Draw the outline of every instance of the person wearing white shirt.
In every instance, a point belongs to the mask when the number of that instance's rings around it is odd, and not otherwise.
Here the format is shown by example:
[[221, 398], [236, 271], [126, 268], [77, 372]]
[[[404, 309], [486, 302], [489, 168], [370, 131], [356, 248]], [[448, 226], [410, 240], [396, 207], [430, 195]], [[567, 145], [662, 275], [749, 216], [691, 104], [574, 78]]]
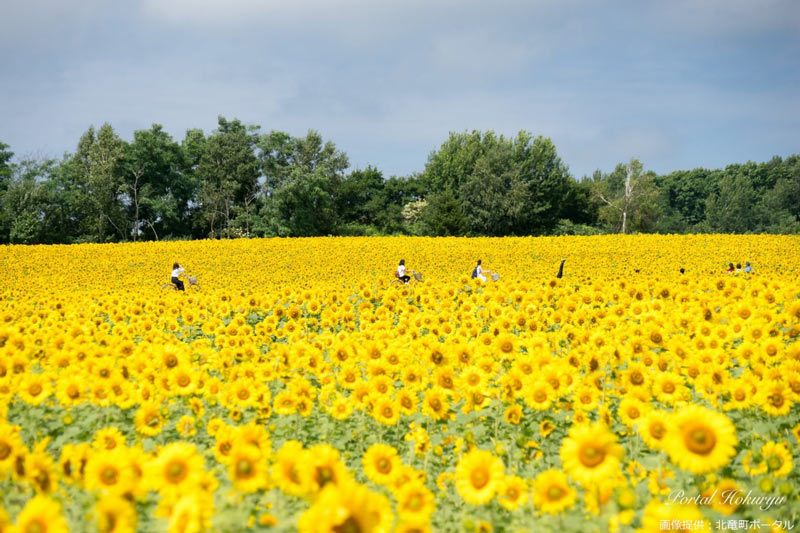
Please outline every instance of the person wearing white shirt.
[[178, 290], [185, 291], [183, 282], [178, 277], [185, 271], [176, 261], [173, 265], [171, 276], [171, 282], [177, 286]]
[[487, 280], [486, 276], [483, 275], [484, 272], [482, 266], [482, 260], [478, 259], [476, 267], [473, 270], [471, 277], [473, 279], [477, 278], [481, 280], [484, 284]]
[[405, 263], [404, 259], [401, 259], [397, 268], [396, 274], [398, 279], [402, 281], [406, 284], [409, 282], [410, 278], [405, 272], [406, 270]]

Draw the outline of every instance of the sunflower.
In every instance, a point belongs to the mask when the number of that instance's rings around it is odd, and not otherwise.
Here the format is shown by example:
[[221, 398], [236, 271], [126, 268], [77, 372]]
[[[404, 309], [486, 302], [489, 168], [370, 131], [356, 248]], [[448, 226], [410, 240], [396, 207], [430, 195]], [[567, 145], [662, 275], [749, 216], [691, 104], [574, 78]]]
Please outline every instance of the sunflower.
[[396, 449], [389, 445], [377, 443], [369, 447], [364, 454], [362, 461], [364, 474], [373, 482], [380, 485], [388, 485], [392, 484], [399, 474], [401, 462]]
[[517, 404], [513, 404], [507, 408], [504, 414], [504, 419], [507, 423], [515, 425], [519, 424], [523, 416], [523, 411], [521, 406]]
[[735, 501], [741, 498], [741, 489], [733, 479], [723, 479], [710, 489], [701, 495], [710, 499], [712, 509], [716, 510], [724, 515], [730, 515], [738, 509], [739, 505]]
[[17, 393], [22, 401], [30, 405], [35, 406], [42, 404], [52, 393], [52, 387], [50, 379], [44, 374], [35, 374], [27, 373], [18, 386]]
[[372, 416], [381, 424], [390, 426], [395, 425], [399, 421], [400, 411], [396, 401], [386, 397], [381, 397], [374, 406]]
[[529, 489], [525, 480], [518, 476], [506, 476], [503, 480], [498, 489], [498, 502], [509, 511], [513, 511], [528, 503], [529, 497]]
[[229, 469], [229, 477], [233, 482], [234, 489], [241, 492], [250, 493], [267, 488], [268, 480], [266, 462], [261, 451], [255, 446], [251, 444], [243, 443], [235, 445], [230, 454]]
[[328, 485], [339, 487], [350, 481], [350, 474], [340, 458], [339, 452], [329, 444], [317, 444], [307, 450], [303, 463], [298, 465], [303, 486], [308, 487], [312, 493], [318, 493]]
[[19, 435], [19, 428], [0, 422], [0, 478], [4, 472], [11, 470], [13, 466], [15, 457], [24, 448], [23, 443]]
[[442, 420], [448, 417], [450, 406], [446, 395], [443, 390], [435, 388], [433, 389], [429, 389], [425, 394], [422, 409], [423, 414], [435, 420]]
[[[24, 457], [24, 476], [35, 488], [40, 493], [48, 494], [57, 490], [59, 482], [59, 471], [53, 457], [45, 450], [49, 442], [49, 437], [36, 443], [32, 451]], [[15, 462], [20, 461], [17, 458]]]
[[774, 382], [768, 385], [757, 394], [757, 401], [762, 410], [772, 416], [782, 416], [788, 414], [792, 407], [793, 403], [791, 398], [792, 394], [791, 389], [788, 389], [782, 382]]
[[561, 460], [564, 467], [570, 476], [585, 486], [592, 485], [599, 483], [614, 476], [619, 470], [623, 450], [616, 442], [616, 438], [603, 423], [596, 423], [591, 425], [572, 426], [567, 437], [563, 440], [560, 452]]
[[555, 392], [547, 382], [537, 379], [527, 385], [523, 398], [526, 405], [531, 408], [538, 411], [543, 411], [549, 409], [555, 399]]
[[301, 496], [310, 490], [306, 482], [301, 475], [301, 465], [307, 463], [307, 453], [303, 448], [303, 444], [295, 440], [290, 440], [285, 442], [275, 455], [275, 461], [272, 471], [272, 478], [281, 490], [291, 495], [297, 496]]
[[109, 495], [100, 499], [96, 504], [94, 508], [94, 515], [96, 516], [98, 533], [133, 533], [136, 531], [137, 517], [136, 510], [130, 502], [117, 496]]
[[147, 465], [145, 475], [145, 484], [153, 490], [170, 497], [176, 497], [197, 487], [202, 479], [204, 471], [204, 464], [203, 457], [198, 454], [194, 445], [186, 442], [177, 441], [169, 444], [160, 450], [156, 458]]
[[134, 423], [137, 432], [143, 435], [152, 437], [159, 434], [162, 430], [165, 421], [160, 411], [160, 406], [154, 402], [145, 402], [140, 405], [134, 416]]
[[761, 449], [762, 463], [770, 474], [777, 478], [787, 477], [792, 470], [792, 454], [786, 442], [777, 442], [771, 441], [764, 444]]
[[[642, 520], [642, 527], [636, 533], [663, 533], [668, 532], [683, 533], [694, 530], [701, 530], [708, 531], [712, 530], [710, 521], [704, 518], [699, 508], [694, 504], [677, 504], [670, 502], [661, 502], [656, 499], [652, 499], [645, 508]], [[683, 526], [689, 523], [693, 524], [692, 528], [688, 529]]]
[[180, 533], [199, 532], [207, 530], [210, 525], [210, 520], [213, 515], [213, 499], [211, 496], [199, 491], [193, 491], [187, 495], [183, 495], [171, 509], [167, 531], [167, 533]]
[[664, 439], [664, 446], [672, 461], [681, 468], [688, 470], [696, 474], [711, 472], [728, 464], [735, 451], [735, 446], [737, 442], [734, 425], [725, 415], [714, 410], [696, 405], [691, 405], [671, 414], [668, 425], [667, 435]]
[[573, 506], [576, 499], [576, 493], [575, 489], [569, 486], [566, 474], [562, 471], [557, 469], [549, 469], [539, 474], [535, 479], [533, 483], [533, 502], [536, 508], [546, 513], [556, 514]]
[[634, 397], [630, 396], [623, 399], [619, 404], [617, 410], [617, 414], [621, 422], [630, 428], [634, 427], [647, 412], [649, 408], [648, 405]]
[[466, 502], [477, 505], [485, 504], [493, 498], [503, 479], [504, 466], [502, 461], [490, 452], [476, 448], [461, 457], [456, 467], [455, 476], [455, 484], [459, 494]]
[[370, 491], [365, 486], [350, 482], [345, 487], [327, 486], [319, 495], [312, 506], [302, 514], [298, 521], [298, 531], [302, 533], [335, 533], [340, 532], [389, 533], [393, 519], [390, 502], [383, 496]]
[[436, 501], [432, 492], [421, 481], [409, 481], [396, 490], [394, 494], [397, 504], [397, 511], [399, 519], [407, 524], [413, 524], [419, 526], [424, 525], [429, 519], [435, 509]]
[[96, 451], [90, 455], [86, 467], [84, 479], [87, 490], [99, 490], [109, 494], [122, 495], [131, 489], [135, 481], [133, 473], [130, 468], [130, 462], [128, 457], [127, 450], [121, 448], [110, 451]]
[[648, 446], [654, 449], [660, 450], [664, 449], [664, 439], [668, 430], [668, 414], [662, 411], [652, 410], [640, 418], [636, 426], [639, 433], [642, 438]]
[[56, 501], [46, 496], [38, 495], [28, 501], [23, 509], [16, 518], [16, 531], [23, 533], [68, 533], [69, 529], [66, 521], [61, 513], [61, 505]]

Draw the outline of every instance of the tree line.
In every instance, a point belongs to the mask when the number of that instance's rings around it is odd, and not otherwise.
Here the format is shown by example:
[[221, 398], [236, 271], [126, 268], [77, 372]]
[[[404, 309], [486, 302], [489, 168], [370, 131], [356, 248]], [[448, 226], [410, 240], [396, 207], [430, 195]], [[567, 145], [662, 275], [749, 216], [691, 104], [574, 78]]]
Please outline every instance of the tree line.
[[572, 176], [550, 139], [523, 131], [510, 139], [491, 131], [454, 133], [431, 153], [422, 172], [400, 177], [385, 177], [378, 168], [351, 169], [347, 155], [314, 130], [299, 138], [277, 130], [262, 134], [259, 127], [219, 117], [217, 129], [209, 134], [191, 128], [178, 143], [159, 124], [134, 132], [131, 142], [121, 139], [110, 124], [89, 128], [79, 139], [76, 151], [59, 159], [43, 158], [14, 161], [10, 146], [0, 142], [0, 243], [64, 243], [243, 237], [400, 234], [444, 236], [456, 235], [495, 236], [653, 232], [800, 233], [800, 154], [759, 163], [749, 162], [712, 170], [700, 168], [657, 175], [635, 159], [618, 164], [609, 174], [599, 170], [578, 180]]

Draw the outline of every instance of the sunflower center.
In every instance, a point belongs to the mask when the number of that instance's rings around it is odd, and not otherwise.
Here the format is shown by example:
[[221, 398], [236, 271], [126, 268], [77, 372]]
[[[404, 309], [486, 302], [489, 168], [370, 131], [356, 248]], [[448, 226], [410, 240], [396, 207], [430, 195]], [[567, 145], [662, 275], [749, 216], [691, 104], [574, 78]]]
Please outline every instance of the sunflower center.
[[780, 394], [774, 394], [770, 396], [770, 401], [771, 405], [777, 408], [782, 406], [784, 403], [784, 399], [782, 395]]
[[240, 478], [247, 478], [252, 476], [254, 471], [253, 464], [247, 459], [240, 459], [236, 465], [236, 476]]
[[0, 442], [0, 461], [5, 459], [10, 456], [11, 452], [11, 448], [10, 445], [5, 442]]
[[547, 498], [551, 501], [557, 501], [561, 499], [566, 494], [562, 487], [555, 485], [548, 487], [547, 494]]
[[332, 528], [333, 532], [338, 533], [361, 533], [362, 529], [357, 521], [354, 517], [350, 516], [341, 524]]
[[324, 487], [328, 483], [334, 481], [335, 477], [334, 473], [331, 468], [326, 466], [316, 468], [317, 480], [320, 487]]
[[244, 400], [248, 399], [250, 395], [250, 392], [246, 389], [240, 389], [237, 395], [239, 399]]
[[644, 382], [644, 378], [642, 374], [638, 370], [633, 372], [632, 371], [630, 378], [631, 383], [635, 385], [640, 385]]
[[487, 485], [489, 481], [489, 476], [485, 469], [475, 469], [470, 475], [470, 481], [473, 487], [477, 489], [481, 489]]
[[659, 422], [656, 422], [650, 425], [650, 433], [654, 438], [659, 439], [663, 437], [665, 432], [665, 428], [663, 424]]
[[543, 391], [537, 391], [534, 395], [534, 400], [538, 403], [543, 403], [547, 398], [547, 394]]
[[29, 523], [26, 527], [24, 531], [26, 533], [47, 533], [47, 527], [45, 523], [40, 519], [36, 519]]
[[592, 468], [602, 463], [606, 455], [604, 450], [591, 444], [587, 444], [582, 447], [579, 453], [579, 460], [585, 467]]
[[158, 415], [154, 413], [152, 413], [146, 418], [145, 425], [146, 425], [152, 428], [157, 427], [160, 423], [160, 419]]
[[190, 384], [190, 378], [186, 375], [182, 375], [178, 378], [178, 382], [179, 386], [184, 387]]
[[385, 406], [382, 412], [384, 417], [389, 418], [391, 418], [393, 415], [393, 411], [391, 407], [387, 406], [386, 408]]
[[118, 477], [118, 473], [116, 469], [112, 467], [107, 467], [102, 471], [101, 475], [101, 479], [104, 484], [108, 485], [112, 485], [117, 483]]
[[633, 407], [629, 409], [628, 414], [629, 418], [634, 419], [638, 418], [640, 415], [638, 408], [634, 407]]
[[775, 471], [780, 469], [783, 465], [783, 460], [779, 456], [775, 455], [771, 455], [767, 460], [767, 466], [770, 471]]
[[695, 427], [686, 432], [684, 438], [684, 443], [690, 452], [700, 455], [708, 455], [714, 448], [716, 444], [716, 436], [713, 431], [706, 427]]
[[379, 472], [383, 474], [388, 474], [392, 469], [392, 465], [390, 460], [386, 458], [380, 458], [377, 463], [376, 467]]
[[422, 497], [418, 494], [415, 493], [409, 498], [404, 507], [412, 511], [416, 511], [422, 508], [424, 503]]
[[168, 464], [166, 471], [166, 476], [168, 481], [172, 483], [178, 483], [182, 481], [188, 474], [188, 470], [184, 464], [178, 461], [174, 461]]
[[668, 382], [663, 385], [662, 390], [664, 392], [668, 394], [672, 394], [675, 390], [675, 387], [673, 383], [669, 382]]
[[67, 396], [71, 399], [77, 399], [80, 395], [80, 393], [77, 386], [73, 385], [70, 385], [67, 390]]
[[31, 396], [35, 396], [39, 395], [42, 391], [42, 387], [39, 383], [34, 383], [29, 387], [28, 391]]
[[740, 402], [744, 400], [746, 398], [746, 394], [740, 389], [739, 389], [735, 391], [734, 396], [735, 400]]

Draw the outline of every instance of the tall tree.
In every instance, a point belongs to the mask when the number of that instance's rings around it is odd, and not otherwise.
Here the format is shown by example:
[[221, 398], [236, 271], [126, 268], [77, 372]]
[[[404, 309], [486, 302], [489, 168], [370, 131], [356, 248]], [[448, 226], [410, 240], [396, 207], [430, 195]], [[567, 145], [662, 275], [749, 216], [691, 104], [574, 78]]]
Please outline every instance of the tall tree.
[[753, 232], [758, 223], [755, 206], [757, 195], [747, 174], [737, 170], [735, 173], [727, 173], [721, 180], [717, 191], [708, 196], [706, 208], [706, 222], [712, 231], [723, 233], [744, 233]]
[[619, 164], [611, 174], [601, 177], [595, 181], [595, 195], [606, 205], [600, 212], [600, 217], [609, 227], [624, 234], [630, 231], [652, 231], [658, 215], [658, 207], [656, 201], [658, 192], [654, 183], [655, 174], [651, 172], [643, 172], [642, 164], [635, 157], [626, 164]]
[[336, 210], [338, 192], [344, 181], [344, 172], [350, 164], [345, 153], [338, 150], [333, 142], [324, 141], [318, 132], [310, 130], [304, 138], [290, 138], [279, 132], [273, 132], [262, 138], [259, 144], [262, 156], [262, 167], [269, 187], [265, 206], [261, 214], [266, 234], [300, 236], [325, 235], [333, 233], [341, 220]]
[[6, 192], [8, 188], [8, 184], [11, 178], [11, 167], [10, 162], [14, 154], [9, 150], [10, 146], [0, 141], [0, 244], [8, 242], [9, 236], [9, 229], [8, 222], [4, 217], [6, 201]]
[[237, 215], [237, 206], [243, 206], [258, 194], [259, 162], [254, 151], [258, 138], [257, 127], [248, 128], [236, 119], [229, 121], [220, 115], [218, 119], [218, 130], [209, 137], [199, 162], [196, 172], [201, 181], [200, 202], [210, 236], [232, 236], [233, 222]]

